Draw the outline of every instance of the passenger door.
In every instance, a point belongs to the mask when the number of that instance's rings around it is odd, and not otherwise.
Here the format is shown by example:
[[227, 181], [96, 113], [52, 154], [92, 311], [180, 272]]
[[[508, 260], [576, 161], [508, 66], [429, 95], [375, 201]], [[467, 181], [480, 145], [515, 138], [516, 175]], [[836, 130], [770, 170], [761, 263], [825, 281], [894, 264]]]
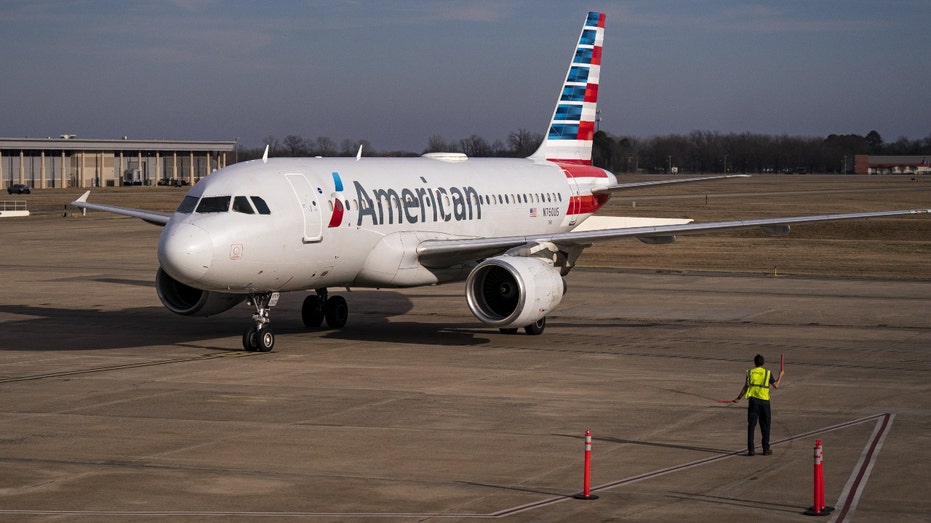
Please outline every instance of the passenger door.
[[319, 204], [316, 192], [307, 179], [303, 174], [295, 173], [285, 175], [294, 192], [303, 214], [304, 225], [302, 241], [306, 243], [322, 242], [322, 209]]

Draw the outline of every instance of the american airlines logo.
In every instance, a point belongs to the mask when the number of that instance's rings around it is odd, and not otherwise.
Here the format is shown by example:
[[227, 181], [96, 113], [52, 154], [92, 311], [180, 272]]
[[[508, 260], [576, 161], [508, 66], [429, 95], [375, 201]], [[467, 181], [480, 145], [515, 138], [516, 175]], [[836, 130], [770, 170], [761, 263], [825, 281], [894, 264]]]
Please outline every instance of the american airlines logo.
[[475, 188], [470, 186], [429, 188], [425, 187], [396, 189], [390, 188], [382, 188], [367, 190], [357, 181], [353, 181], [359, 203], [357, 226], [362, 226], [368, 219], [371, 225], [387, 225], [408, 223], [443, 222], [480, 220], [482, 207], [480, 196]]

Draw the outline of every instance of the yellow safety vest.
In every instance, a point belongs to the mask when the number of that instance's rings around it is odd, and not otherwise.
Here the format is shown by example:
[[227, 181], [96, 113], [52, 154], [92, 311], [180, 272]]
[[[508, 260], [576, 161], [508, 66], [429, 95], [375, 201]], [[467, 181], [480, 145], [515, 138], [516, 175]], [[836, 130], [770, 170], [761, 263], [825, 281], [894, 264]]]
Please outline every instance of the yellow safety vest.
[[747, 388], [746, 397], [769, 401], [770, 395], [769, 387], [771, 376], [771, 372], [758, 366], [757, 368], [749, 369], [746, 374], [746, 380]]

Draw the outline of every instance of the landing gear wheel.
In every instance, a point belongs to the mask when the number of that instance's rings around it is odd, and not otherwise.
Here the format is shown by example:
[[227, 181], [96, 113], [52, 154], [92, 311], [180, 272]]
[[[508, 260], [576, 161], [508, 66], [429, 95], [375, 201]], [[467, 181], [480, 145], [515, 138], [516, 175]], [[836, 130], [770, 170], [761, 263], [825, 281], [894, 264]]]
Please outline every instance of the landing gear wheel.
[[242, 344], [244, 349], [249, 352], [254, 352], [258, 350], [258, 338], [256, 326], [252, 326], [245, 329], [242, 336]]
[[274, 335], [267, 326], [257, 327], [253, 326], [246, 329], [243, 334], [242, 341], [244, 349], [249, 352], [268, 352], [272, 350], [275, 340]]
[[524, 330], [527, 335], [538, 335], [542, 334], [545, 328], [546, 323], [546, 319], [545, 317], [538, 320], [534, 323], [524, 327]]
[[500, 328], [499, 331], [500, 333], [510, 335], [516, 334], [518, 332], [518, 328]]
[[330, 328], [337, 329], [341, 329], [346, 325], [348, 318], [348, 305], [345, 299], [341, 296], [332, 296], [326, 300], [324, 308], [324, 313], [327, 324]]
[[267, 352], [271, 351], [274, 345], [275, 339], [274, 335], [266, 325], [257, 329], [256, 334], [256, 340], [257, 346], [256, 350], [260, 352]]
[[318, 295], [309, 295], [304, 299], [301, 311], [302, 319], [305, 326], [309, 328], [315, 329], [320, 327], [325, 317], [324, 312], [323, 302]]

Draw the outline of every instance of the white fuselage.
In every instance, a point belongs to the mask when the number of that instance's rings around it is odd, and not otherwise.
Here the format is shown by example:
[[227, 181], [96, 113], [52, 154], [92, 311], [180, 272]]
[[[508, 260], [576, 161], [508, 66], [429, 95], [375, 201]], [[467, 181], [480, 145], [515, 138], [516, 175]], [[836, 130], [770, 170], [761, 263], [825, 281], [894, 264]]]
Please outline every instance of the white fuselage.
[[237, 164], [215, 172], [193, 187], [162, 233], [158, 248], [160, 265], [172, 277], [195, 288], [238, 293], [303, 290], [335, 286], [402, 287], [437, 283], [465, 278], [470, 268], [466, 265], [431, 270], [418, 263], [416, 248], [424, 240], [534, 235], [568, 231], [590, 216], [605, 200], [592, 197], [591, 188], [616, 183], [614, 176], [602, 169], [526, 159], [470, 159], [452, 156], [450, 160], [423, 158], [296, 158], [259, 160]]

